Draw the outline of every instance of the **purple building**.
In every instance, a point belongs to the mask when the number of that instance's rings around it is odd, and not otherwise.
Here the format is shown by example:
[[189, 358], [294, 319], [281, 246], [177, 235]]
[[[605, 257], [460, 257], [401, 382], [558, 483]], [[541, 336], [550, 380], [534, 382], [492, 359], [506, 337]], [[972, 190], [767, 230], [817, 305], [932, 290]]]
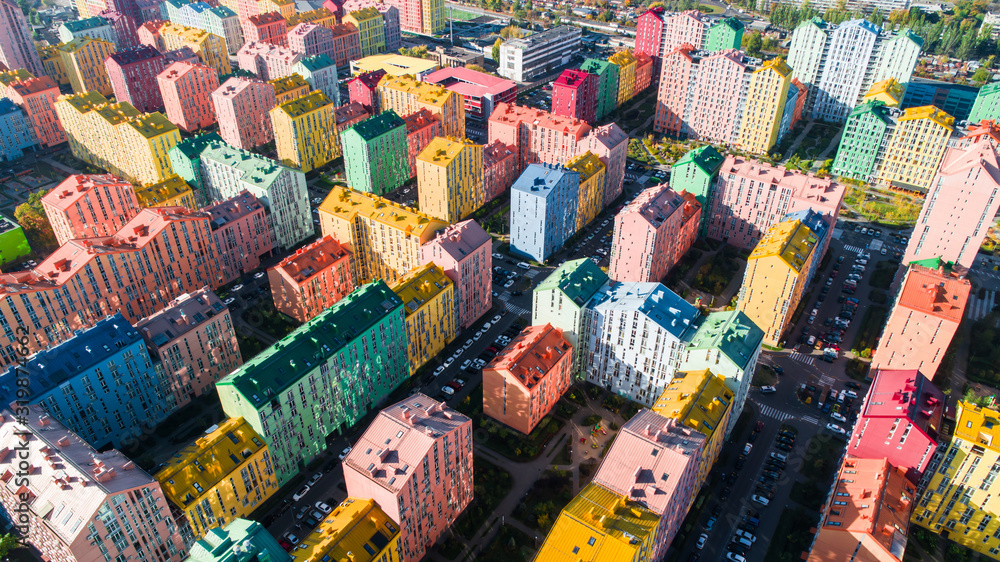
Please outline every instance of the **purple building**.
[[154, 48], [147, 45], [113, 53], [105, 63], [116, 101], [126, 101], [142, 112], [153, 112], [164, 108], [156, 78], [165, 68], [165, 57]]

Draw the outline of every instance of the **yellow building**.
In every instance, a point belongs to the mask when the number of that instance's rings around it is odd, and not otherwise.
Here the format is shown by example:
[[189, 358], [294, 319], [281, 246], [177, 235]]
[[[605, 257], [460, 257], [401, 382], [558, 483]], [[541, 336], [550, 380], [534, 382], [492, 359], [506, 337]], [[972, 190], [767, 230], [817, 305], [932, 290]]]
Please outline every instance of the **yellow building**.
[[294, 562], [340, 561], [361, 562], [399, 562], [403, 560], [400, 550], [400, 530], [398, 524], [383, 511], [374, 500], [349, 497], [339, 505], [309, 534], [304, 537], [299, 545], [291, 552]]
[[308, 95], [311, 90], [309, 84], [305, 81], [303, 77], [296, 73], [293, 73], [286, 77], [270, 80], [269, 83], [273, 85], [275, 90], [276, 104], [280, 105]]
[[458, 329], [454, 284], [445, 274], [441, 268], [432, 263], [428, 263], [411, 271], [390, 288], [404, 303], [410, 372], [415, 372], [456, 338]]
[[296, 13], [289, 17], [286, 17], [286, 26], [289, 31], [301, 23], [311, 23], [321, 26], [331, 27], [337, 25], [336, 17], [329, 9], [320, 7], [322, 8]]
[[378, 86], [383, 111], [391, 109], [401, 116], [409, 115], [425, 108], [439, 117], [443, 136], [463, 137], [465, 133], [465, 115], [462, 95], [446, 89], [442, 86], [418, 81], [411, 76], [401, 76], [399, 77], [387, 77], [380, 82]]
[[935, 454], [924, 474], [911, 515], [911, 522], [939, 534], [944, 534], [951, 540], [994, 559], [1000, 559], [1000, 482], [996, 480], [1000, 467], [1000, 412], [959, 400], [954, 433], [950, 446]]
[[399, 54], [383, 54], [381, 55], [374, 55], [351, 61], [351, 72], [354, 76], [367, 72], [378, 70], [384, 70], [388, 76], [401, 76], [408, 75], [420, 78], [437, 70], [439, 65], [435, 60], [404, 56]]
[[164, 468], [155, 475], [167, 499], [184, 512], [195, 538], [201, 537], [207, 530], [223, 526], [237, 518], [246, 517], [271, 496], [278, 488], [267, 446], [253, 428], [242, 418], [230, 418], [174, 455]]
[[750, 76], [740, 131], [736, 142], [738, 146], [749, 152], [757, 154], [766, 154], [777, 141], [788, 91], [791, 85], [792, 71], [782, 58], [769, 60]]
[[184, 180], [177, 175], [173, 175], [165, 180], [145, 187], [136, 188], [135, 192], [140, 206], [144, 208], [149, 207], [181, 206], [190, 209], [197, 209], [193, 190]]
[[894, 184], [901, 184], [904, 189], [928, 190], [931, 185], [946, 149], [948, 140], [953, 130], [954, 117], [933, 106], [923, 106], [915, 108], [906, 109], [898, 119], [888, 144], [877, 178], [877, 183], [885, 187], [890, 187]]
[[734, 394], [725, 384], [725, 378], [720, 375], [714, 375], [706, 368], [700, 371], [680, 372], [676, 373], [652, 408], [654, 412], [677, 421], [705, 435], [706, 442], [698, 474], [695, 492], [691, 496], [692, 502], [696, 497], [718, 457], [725, 439], [725, 433], [732, 410]]
[[566, 163], [565, 167], [578, 172], [580, 176], [579, 197], [576, 212], [576, 230], [578, 231], [595, 219], [602, 210], [606, 167], [594, 153], [588, 151], [571, 159]]
[[149, 185], [159, 183], [174, 175], [167, 152], [180, 141], [179, 129], [160, 113], [142, 114], [127, 102], [111, 103], [97, 91], [83, 94], [62, 96], [55, 102], [55, 110], [63, 126], [73, 155], [82, 160], [138, 185]]
[[104, 41], [87, 37], [78, 37], [71, 41], [57, 46], [62, 62], [63, 67], [74, 92], [78, 94], [92, 91], [100, 93], [105, 96], [112, 95], [113, 91], [106, 69], [105, 61], [110, 55], [116, 53], [114, 44]]
[[361, 55], [365, 57], [382, 53], [386, 51], [385, 26], [384, 21], [381, 13], [373, 7], [368, 7], [351, 12], [343, 18], [343, 23], [352, 23], [360, 30]]
[[258, 0], [258, 13], [263, 14], [271, 12], [279, 12], [286, 21], [290, 18], [294, 17], [295, 13], [295, 5], [294, 0]]
[[21, 68], [12, 70], [0, 71], [0, 92], [2, 92], [11, 84], [16, 82], [33, 78], [33, 75], [28, 70]]
[[811, 265], [816, 256], [817, 236], [799, 220], [776, 223], [768, 230], [749, 256], [745, 273], [739, 296], [738, 309], [746, 314], [764, 333], [763, 344], [779, 346], [785, 326], [798, 305], [806, 286]]
[[883, 102], [888, 107], [898, 107], [902, 100], [904, 93], [904, 89], [902, 85], [892, 77], [873, 84], [862, 100], [863, 103], [873, 99]]
[[421, 264], [421, 246], [433, 238], [436, 232], [447, 227], [447, 223], [375, 195], [337, 187], [328, 195], [318, 209], [322, 235], [331, 235], [351, 252], [353, 270], [357, 284], [367, 283], [376, 279], [383, 279], [387, 284], [392, 284]]
[[41, 61], [46, 75], [50, 77], [59, 85], [66, 85], [70, 84], [69, 78], [60, 52], [57, 46], [45, 46], [37, 49]]
[[618, 107], [625, 103], [633, 97], [635, 93], [635, 88], [636, 60], [631, 51], [623, 50], [611, 55], [607, 60], [618, 67], [619, 82], [617, 103]]
[[195, 52], [203, 63], [217, 70], [220, 76], [232, 73], [230, 64], [227, 45], [224, 38], [200, 29], [189, 27], [169, 22], [160, 27], [160, 35], [167, 50], [174, 50], [189, 47]]
[[320, 90], [280, 105], [270, 111], [278, 157], [286, 165], [297, 167], [305, 172], [321, 167], [340, 156], [340, 146], [334, 113], [334, 105]]
[[656, 536], [660, 517], [637, 502], [632, 501], [597, 484], [590, 483], [560, 512], [534, 560], [549, 562], [648, 562], [653, 560]]
[[456, 223], [473, 213], [485, 203], [483, 180], [483, 147], [468, 140], [449, 137], [435, 137], [416, 158], [419, 206], [422, 212], [448, 223]]

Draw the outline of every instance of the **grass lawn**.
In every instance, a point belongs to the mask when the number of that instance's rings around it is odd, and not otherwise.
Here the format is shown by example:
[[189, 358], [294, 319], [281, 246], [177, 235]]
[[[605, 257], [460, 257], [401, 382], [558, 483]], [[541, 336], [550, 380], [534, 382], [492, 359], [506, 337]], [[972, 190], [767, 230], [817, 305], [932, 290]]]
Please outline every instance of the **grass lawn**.
[[826, 493], [813, 481], [807, 482], [795, 481], [792, 486], [790, 497], [806, 508], [818, 511], [822, 506]]
[[474, 434], [475, 441], [516, 462], [525, 462], [536, 458], [542, 451], [543, 445], [554, 435], [560, 431], [565, 422], [552, 416], [546, 416], [527, 437], [484, 416], [482, 412], [482, 385], [480, 384], [455, 408], [459, 411], [473, 419], [473, 427], [486, 429], [486, 433], [478, 430]]
[[514, 516], [527, 526], [542, 533], [548, 532], [559, 513], [573, 498], [572, 472], [552, 469], [543, 472], [530, 489], [525, 500], [515, 508]]
[[510, 491], [512, 486], [512, 479], [510, 474], [505, 470], [480, 457], [474, 457], [474, 472], [475, 476], [474, 499], [457, 520], [453, 529], [460, 535], [468, 539], [472, 538]]
[[843, 441], [828, 434], [817, 434], [810, 439], [807, 445], [800, 473], [820, 484], [828, 483], [837, 467], [836, 464], [840, 457], [843, 449]]
[[777, 381], [777, 376], [773, 369], [770, 366], [758, 363], [752, 382], [752, 386], [758, 387], [768, 385], [774, 385]]
[[[533, 557], [535, 550], [536, 539], [509, 525], [503, 525], [490, 545], [478, 555], [477, 560], [481, 562], [529, 562]], [[542, 536], [537, 539], [542, 541]]]
[[801, 553], [809, 547], [812, 537], [809, 531], [814, 525], [818, 524], [818, 515], [802, 508], [785, 508], [781, 515], [776, 530], [771, 536], [771, 541], [766, 555], [764, 559], [770, 562], [793, 562], [801, 559]]
[[279, 312], [274, 307], [272, 299], [268, 298], [261, 298], [254, 307], [249, 308], [243, 312], [243, 319], [250, 325], [262, 330], [277, 339], [281, 339], [299, 327], [299, 323]]
[[889, 288], [897, 270], [899, 264], [891, 261], [878, 261], [875, 268], [869, 280], [869, 284], [873, 287], [879, 289], [887, 289]]
[[875, 349], [878, 340], [886, 320], [888, 313], [888, 308], [880, 306], [870, 306], [866, 311], [864, 316], [861, 322], [861, 326], [856, 335], [851, 349], [857, 354], [864, 355], [864, 351], [868, 350], [870, 358], [871, 351]]
[[238, 341], [241, 357], [246, 361], [250, 359], [268, 347], [254, 336], [238, 336]]
[[737, 251], [731, 247], [726, 246], [700, 267], [692, 283], [694, 289], [706, 292], [717, 296], [721, 294], [739, 270], [740, 264]]

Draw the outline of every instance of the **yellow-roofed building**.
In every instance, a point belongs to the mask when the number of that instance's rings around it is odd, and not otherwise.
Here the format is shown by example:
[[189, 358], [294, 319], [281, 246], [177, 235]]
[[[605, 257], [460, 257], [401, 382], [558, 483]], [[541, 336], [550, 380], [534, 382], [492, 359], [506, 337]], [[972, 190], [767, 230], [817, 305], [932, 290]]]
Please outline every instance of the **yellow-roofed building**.
[[360, 562], [399, 562], [403, 560], [400, 549], [400, 537], [399, 526], [378, 505], [374, 500], [349, 497], [339, 505], [319, 524], [315, 530], [303, 538], [300, 544], [291, 553], [295, 562], [341, 561]]
[[597, 484], [591, 483], [586, 486], [560, 513], [534, 560], [549, 562], [647, 562], [653, 560], [654, 546], [660, 520], [658, 515], [636, 503]]
[[623, 50], [613, 54], [608, 59], [609, 62], [617, 66], [619, 79], [617, 105], [620, 106], [628, 101], [634, 96], [635, 92], [636, 59], [632, 52], [627, 50]]
[[746, 151], [756, 154], [765, 154], [776, 144], [780, 131], [787, 95], [792, 83], [792, 69], [781, 58], [768, 61], [750, 75], [743, 115], [736, 144]]
[[302, 76], [296, 73], [293, 73], [285, 77], [275, 79], [268, 82], [274, 86], [275, 91], [276, 105], [280, 105], [308, 95], [312, 89]]
[[954, 117], [934, 106], [929, 106], [906, 109], [898, 119], [884, 154], [884, 158], [876, 180], [878, 184], [884, 187], [909, 191], [926, 192], [930, 187], [946, 149], [948, 140], [953, 130]]
[[455, 223], [470, 215], [485, 204], [483, 156], [483, 147], [466, 139], [435, 137], [416, 158], [419, 206], [422, 211], [447, 223]]
[[60, 52], [57, 46], [45, 46], [37, 49], [41, 61], [46, 75], [50, 77], [59, 85], [66, 85], [70, 84], [69, 78]]
[[356, 284], [364, 284], [376, 279], [382, 279], [388, 284], [396, 283], [399, 279], [423, 263], [421, 257], [421, 246], [433, 238], [436, 232], [447, 227], [448, 223], [378, 196], [345, 188], [338, 188], [331, 191], [319, 208], [319, 217], [322, 234], [332, 236], [351, 252]]
[[290, 18], [294, 17], [295, 13], [295, 4], [294, 0], [258, 0], [258, 14], [265, 14], [271, 12], [279, 12], [286, 21]]
[[384, 70], [388, 76], [403, 76], [407, 75], [415, 77], [419, 80], [438, 69], [438, 62], [433, 59], [426, 59], [396, 54], [383, 54], [367, 56], [350, 62], [352, 76], [376, 70]]
[[864, 96], [862, 103], [871, 100], [875, 100], [883, 102], [888, 107], [898, 107], [902, 100], [905, 91], [902, 85], [894, 78], [888, 78], [872, 85], [868, 92]]
[[395, 77], [387, 77], [380, 82], [377, 88], [380, 95], [383, 111], [391, 109], [402, 117], [426, 109], [438, 116], [441, 122], [441, 131], [445, 136], [460, 137], [465, 136], [465, 120], [464, 103], [461, 94], [447, 90], [442, 86], [419, 81], [411, 76], [399, 76]]
[[764, 331], [763, 344], [779, 346], [786, 325], [799, 303], [806, 286], [812, 261], [817, 258], [818, 237], [800, 220], [778, 222], [768, 230], [749, 256], [743, 281], [739, 294], [738, 309], [743, 312], [759, 327]]
[[594, 153], [588, 151], [571, 159], [566, 163], [565, 167], [580, 174], [579, 195], [576, 212], [576, 231], [580, 231], [585, 226], [595, 219], [601, 211], [603, 202], [606, 167]]
[[386, 30], [383, 15], [375, 8], [371, 6], [351, 12], [343, 17], [343, 23], [352, 23], [359, 29], [362, 58], [383, 53], [386, 49]]
[[89, 92], [97, 92], [106, 96], [114, 94], [105, 64], [106, 59], [115, 52], [114, 44], [101, 40], [88, 37], [78, 37], [67, 43], [63, 43], [57, 46], [61, 59], [63, 67], [74, 92], [78, 94]]
[[717, 459], [725, 439], [725, 435], [732, 409], [734, 394], [725, 384], [725, 378], [720, 375], [713, 375], [709, 369], [697, 371], [681, 372], [676, 373], [653, 407], [653, 411], [665, 417], [676, 419], [680, 423], [698, 431], [707, 437], [701, 464], [698, 470], [695, 493], [691, 495], [693, 501]]
[[340, 156], [341, 151], [334, 113], [334, 105], [321, 91], [317, 91], [280, 105], [270, 111], [278, 157], [286, 165], [297, 167], [305, 172], [321, 167]]
[[33, 75], [28, 70], [21, 68], [12, 70], [0, 71], [0, 93], [4, 90], [11, 84], [16, 82], [33, 78]]
[[154, 207], [181, 206], [189, 209], [196, 210], [197, 206], [192, 188], [180, 176], [174, 175], [161, 182], [136, 189], [136, 196], [141, 207]]
[[441, 351], [457, 337], [458, 326], [454, 283], [447, 277], [442, 269], [433, 263], [428, 263], [407, 274], [390, 288], [404, 302], [410, 372], [415, 372]]
[[169, 22], [160, 27], [160, 36], [168, 50], [174, 50], [189, 47], [195, 52], [204, 64], [216, 69], [220, 76], [232, 73], [229, 57], [227, 44], [224, 38], [203, 30]]
[[318, 9], [295, 13], [291, 16], [286, 18], [286, 26], [289, 31], [301, 23], [310, 23], [321, 26], [330, 27], [337, 25], [336, 16], [326, 8], [322, 7]]
[[155, 476], [168, 500], [184, 512], [195, 538], [203, 536], [207, 530], [224, 526], [235, 519], [248, 516], [278, 489], [277, 480], [273, 470], [268, 448], [255, 430], [242, 418], [230, 418], [174, 455]]

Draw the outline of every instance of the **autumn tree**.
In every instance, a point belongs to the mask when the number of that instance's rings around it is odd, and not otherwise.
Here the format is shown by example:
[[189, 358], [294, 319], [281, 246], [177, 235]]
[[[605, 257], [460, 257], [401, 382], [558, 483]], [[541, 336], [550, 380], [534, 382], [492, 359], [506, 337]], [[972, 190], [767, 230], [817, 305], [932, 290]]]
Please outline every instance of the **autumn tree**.
[[23, 229], [31, 247], [37, 251], [44, 248], [54, 248], [57, 244], [56, 238], [42, 206], [41, 200], [46, 192], [42, 190], [30, 194], [27, 203], [23, 203], [15, 209], [14, 218]]

